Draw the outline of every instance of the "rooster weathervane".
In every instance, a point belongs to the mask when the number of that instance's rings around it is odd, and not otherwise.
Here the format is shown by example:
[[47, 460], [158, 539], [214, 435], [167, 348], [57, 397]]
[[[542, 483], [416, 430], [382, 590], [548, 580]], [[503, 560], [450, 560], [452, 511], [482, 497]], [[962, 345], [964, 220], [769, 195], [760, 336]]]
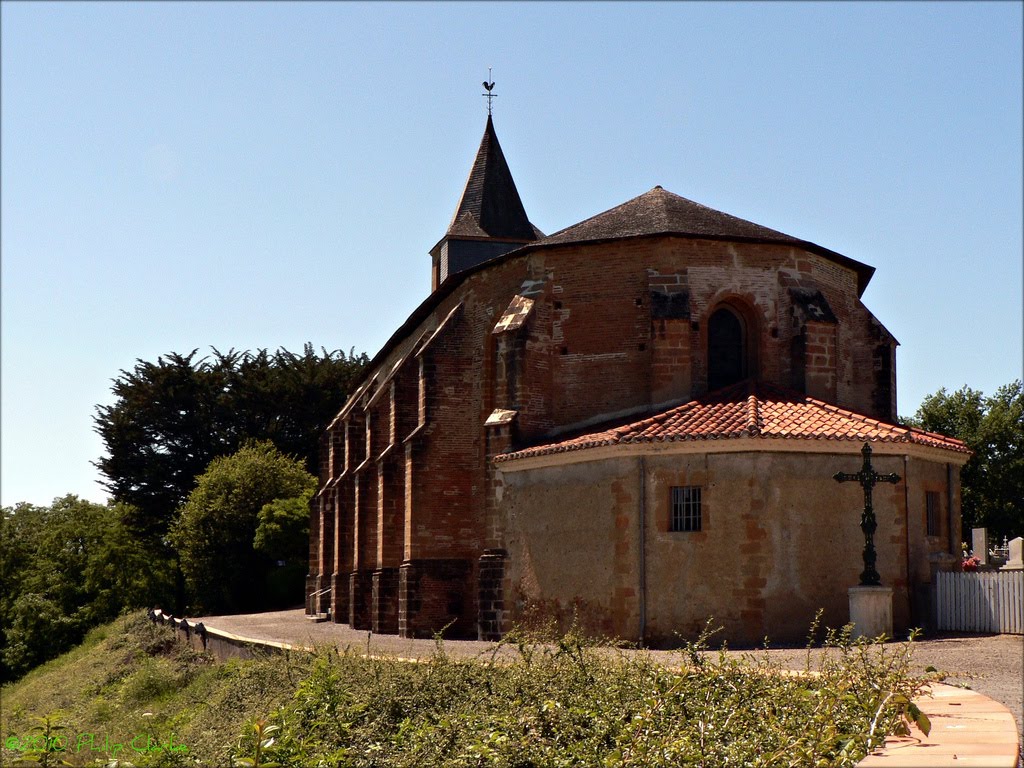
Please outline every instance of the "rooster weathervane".
[[491, 78], [491, 67], [488, 67], [488, 78], [482, 84], [487, 93], [481, 94], [487, 98], [488, 115], [492, 115], [492, 99], [497, 97], [497, 95], [492, 93], [495, 84]]

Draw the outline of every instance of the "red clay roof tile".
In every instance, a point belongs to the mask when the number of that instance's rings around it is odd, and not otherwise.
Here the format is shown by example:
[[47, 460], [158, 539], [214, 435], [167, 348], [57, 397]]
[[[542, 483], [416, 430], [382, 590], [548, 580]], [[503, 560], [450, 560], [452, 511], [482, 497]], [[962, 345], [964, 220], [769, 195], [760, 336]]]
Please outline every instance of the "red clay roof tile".
[[611, 445], [760, 437], [782, 439], [902, 442], [941, 448], [963, 453], [971, 452], [961, 441], [935, 433], [881, 422], [811, 397], [770, 385], [747, 381], [723, 389], [639, 421], [497, 456], [496, 462]]

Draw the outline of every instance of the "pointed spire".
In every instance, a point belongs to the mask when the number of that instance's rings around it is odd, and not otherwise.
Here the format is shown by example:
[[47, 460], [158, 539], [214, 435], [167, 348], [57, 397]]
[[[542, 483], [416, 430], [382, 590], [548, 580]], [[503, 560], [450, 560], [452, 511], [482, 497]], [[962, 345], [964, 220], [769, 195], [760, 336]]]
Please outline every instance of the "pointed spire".
[[488, 115], [483, 137], [461, 199], [445, 236], [489, 237], [499, 239], [530, 241], [537, 239], [538, 233], [528, 219], [515, 184], [494, 130], [492, 117]]
[[448, 277], [493, 259], [543, 237], [543, 233], [530, 223], [494, 130], [492, 117], [488, 115], [485, 131], [461, 198], [446, 233], [430, 252], [432, 260], [432, 287], [435, 291]]

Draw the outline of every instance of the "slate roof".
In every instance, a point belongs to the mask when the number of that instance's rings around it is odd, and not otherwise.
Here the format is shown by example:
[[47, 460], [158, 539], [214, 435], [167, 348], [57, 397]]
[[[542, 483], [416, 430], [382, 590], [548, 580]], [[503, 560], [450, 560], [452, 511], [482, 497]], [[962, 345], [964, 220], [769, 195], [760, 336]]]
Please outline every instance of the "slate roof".
[[492, 118], [488, 116], [484, 134], [462, 196], [446, 233], [446, 237], [483, 237], [530, 242], [544, 236], [529, 221], [494, 130]]
[[843, 255], [817, 245], [708, 207], [667, 191], [659, 185], [649, 191], [622, 204], [548, 236], [535, 243], [534, 247], [592, 242], [660, 235], [676, 235], [708, 239], [790, 245], [816, 253], [854, 270], [858, 276], [858, 295], [862, 294], [874, 272], [874, 268]]
[[922, 430], [885, 423], [801, 394], [770, 385], [745, 381], [641, 420], [497, 456], [496, 462], [582, 450], [602, 446], [689, 441], [706, 441], [752, 438], [797, 440], [908, 443], [945, 449], [961, 453], [971, 452], [960, 440]]
[[[505, 237], [494, 233], [525, 232], [524, 219], [533, 233], [522, 246], [496, 257], [461, 270], [444, 282], [421, 302], [370, 361], [358, 382], [363, 382], [396, 346], [471, 275], [543, 247], [596, 240], [671, 234], [710, 239], [782, 243], [801, 247], [854, 270], [858, 276], [858, 296], [862, 295], [875, 268], [822, 247], [731, 216], [670, 193], [658, 186], [647, 193], [591, 218], [546, 237], [528, 221], [489, 116], [483, 137], [463, 195], [446, 235], [434, 248], [448, 237]], [[501, 207], [493, 216], [490, 205], [484, 205], [484, 199], [496, 201], [511, 198], [510, 210], [515, 209], [514, 215]], [[643, 220], [635, 224], [629, 223], [628, 207]]]

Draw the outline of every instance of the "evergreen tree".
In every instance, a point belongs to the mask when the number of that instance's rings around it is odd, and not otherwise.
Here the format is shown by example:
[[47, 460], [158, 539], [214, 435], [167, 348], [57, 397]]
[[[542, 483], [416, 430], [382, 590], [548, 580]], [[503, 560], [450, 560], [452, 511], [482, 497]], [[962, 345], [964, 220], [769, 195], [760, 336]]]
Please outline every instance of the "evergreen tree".
[[195, 483], [213, 459], [233, 453], [248, 439], [270, 440], [283, 453], [300, 457], [309, 471], [316, 474], [319, 436], [347, 398], [349, 389], [367, 362], [367, 356], [339, 351], [316, 353], [308, 343], [300, 355], [282, 349], [274, 353], [212, 350], [212, 356], [197, 359], [198, 349], [187, 355], [172, 353], [159, 357], [155, 363], [139, 360], [132, 371], [123, 371], [113, 382], [114, 403], [96, 408], [95, 427], [107, 450], [96, 466], [106, 478], [104, 486], [116, 500], [130, 504], [135, 511], [127, 524], [151, 546], [158, 546], [165, 537], [176, 509], [185, 502]]

